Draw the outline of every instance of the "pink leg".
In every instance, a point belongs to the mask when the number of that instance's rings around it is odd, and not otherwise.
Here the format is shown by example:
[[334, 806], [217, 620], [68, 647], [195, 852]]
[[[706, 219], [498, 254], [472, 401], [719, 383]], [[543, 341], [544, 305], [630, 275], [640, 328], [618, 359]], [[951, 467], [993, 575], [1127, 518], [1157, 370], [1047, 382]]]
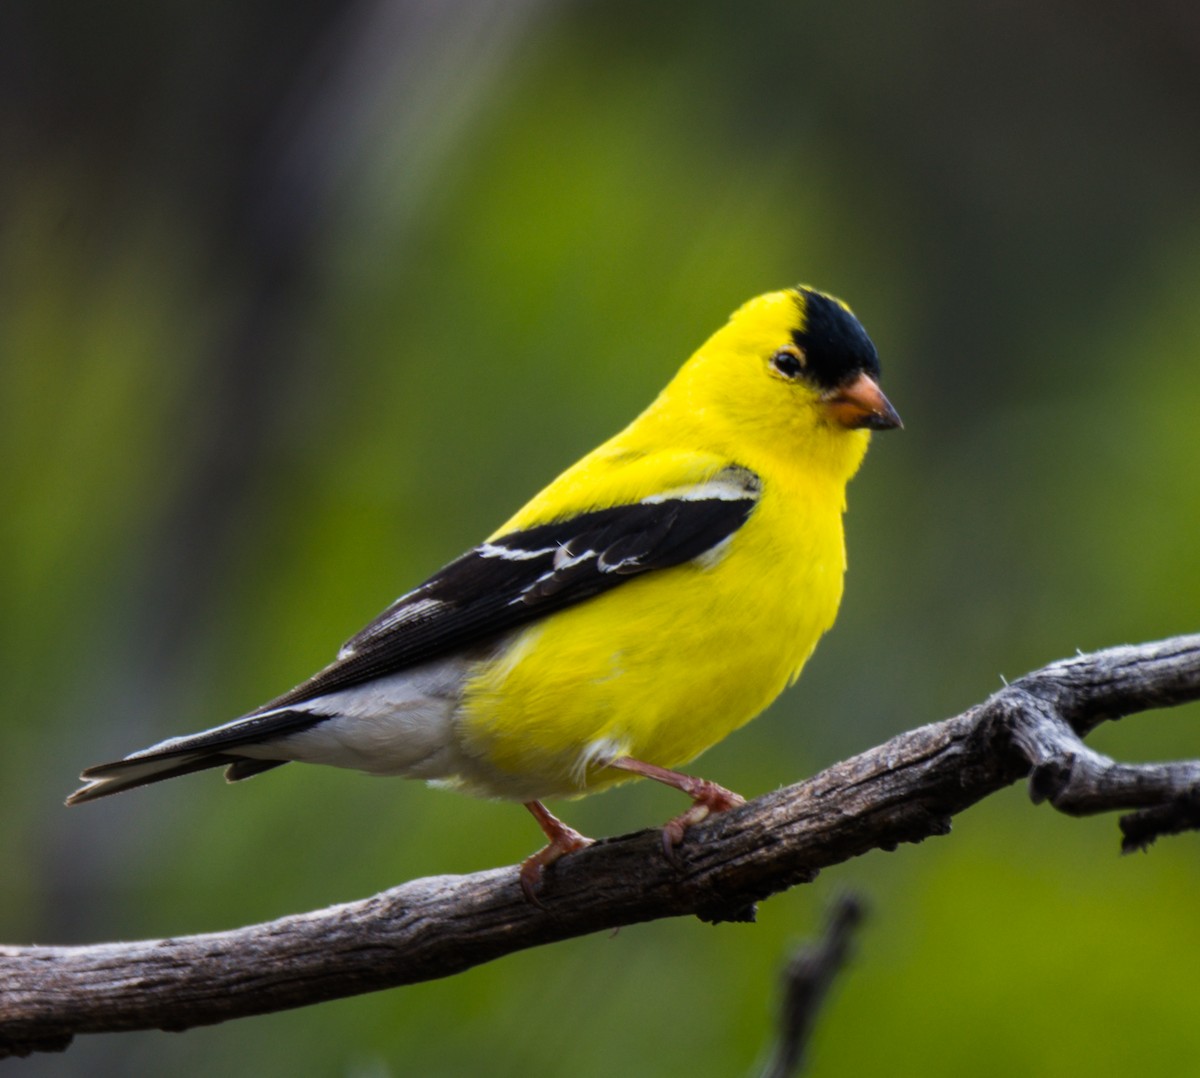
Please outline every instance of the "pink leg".
[[548, 845], [522, 862], [519, 875], [521, 888], [528, 902], [536, 906], [541, 906], [536, 893], [541, 880], [543, 869], [565, 855], [593, 844], [593, 840], [581, 834], [552, 815], [541, 802], [536, 800], [524, 803], [550, 841]]
[[742, 796], [708, 780], [701, 779], [627, 757], [620, 757], [610, 762], [608, 766], [658, 781], [681, 791], [693, 799], [693, 804], [688, 810], [670, 820], [663, 828], [663, 849], [669, 858], [674, 858], [674, 847], [680, 843], [687, 828], [701, 821], [711, 814], [722, 812], [746, 803]]

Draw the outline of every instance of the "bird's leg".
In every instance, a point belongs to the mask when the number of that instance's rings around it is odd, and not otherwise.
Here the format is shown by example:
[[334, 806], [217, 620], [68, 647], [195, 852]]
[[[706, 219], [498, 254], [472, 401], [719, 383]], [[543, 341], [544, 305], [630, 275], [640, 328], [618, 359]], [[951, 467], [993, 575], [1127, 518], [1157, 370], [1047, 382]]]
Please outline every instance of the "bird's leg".
[[522, 862], [519, 875], [521, 888], [528, 902], [536, 906], [542, 906], [536, 894], [544, 867], [551, 864], [566, 854], [590, 846], [594, 841], [570, 827], [552, 815], [539, 800], [524, 803], [550, 841], [548, 845]]
[[693, 799], [693, 804], [689, 809], [667, 822], [662, 831], [663, 849], [668, 858], [674, 860], [674, 848], [682, 841], [685, 831], [711, 814], [721, 812], [745, 804], [745, 798], [713, 782], [684, 774], [628, 757], [618, 757], [607, 764], [611, 767], [658, 781], [681, 791]]

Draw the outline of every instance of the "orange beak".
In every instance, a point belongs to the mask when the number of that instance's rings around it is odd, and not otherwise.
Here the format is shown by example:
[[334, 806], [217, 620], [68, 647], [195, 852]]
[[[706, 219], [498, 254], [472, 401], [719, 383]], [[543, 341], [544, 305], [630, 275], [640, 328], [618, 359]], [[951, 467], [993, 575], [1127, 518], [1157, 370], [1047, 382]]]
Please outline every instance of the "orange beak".
[[835, 423], [847, 429], [858, 429], [883, 430], [899, 428], [903, 425], [900, 417], [874, 380], [865, 373], [860, 373], [852, 382], [842, 388], [831, 391], [821, 397], [821, 406], [826, 415]]

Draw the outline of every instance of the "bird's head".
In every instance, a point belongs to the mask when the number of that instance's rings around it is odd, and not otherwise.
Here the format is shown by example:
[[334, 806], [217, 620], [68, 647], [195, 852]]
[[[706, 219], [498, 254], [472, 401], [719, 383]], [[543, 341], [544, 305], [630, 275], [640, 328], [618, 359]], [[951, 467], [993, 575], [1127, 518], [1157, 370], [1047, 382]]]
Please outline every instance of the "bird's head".
[[797, 465], [826, 466], [844, 479], [853, 474], [866, 451], [870, 431], [901, 427], [900, 417], [879, 388], [880, 367], [876, 348], [848, 306], [833, 297], [806, 286], [761, 295], [747, 302], [704, 344], [680, 372], [678, 388], [685, 391], [688, 404], [711, 431], [713, 417], [724, 419], [742, 444], [775, 456], [782, 454]]

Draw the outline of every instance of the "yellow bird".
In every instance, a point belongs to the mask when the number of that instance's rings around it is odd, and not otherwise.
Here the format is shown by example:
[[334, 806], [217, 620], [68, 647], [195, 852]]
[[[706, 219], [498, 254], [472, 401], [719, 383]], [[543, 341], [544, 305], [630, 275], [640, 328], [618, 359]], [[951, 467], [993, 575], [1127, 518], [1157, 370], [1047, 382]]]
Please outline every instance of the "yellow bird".
[[520, 883], [532, 901], [544, 866], [591, 841], [549, 814], [542, 799], [579, 796], [637, 776], [653, 778], [688, 793], [694, 805], [663, 829], [668, 848], [692, 823], [743, 801], [717, 784], [669, 770], [684, 765], [762, 711], [797, 675], [836, 615], [843, 587], [845, 488], [866, 453], [871, 431], [900, 427], [900, 419], [880, 389], [877, 350], [848, 307], [833, 297], [804, 286], [750, 299], [691, 357], [653, 403], [631, 424], [562, 473], [490, 537], [396, 601], [341, 649], [336, 661], [297, 687], [238, 719], [198, 734], [172, 738], [116, 761], [87, 768], [69, 805], [194, 771], [223, 765], [232, 782], [295, 760], [428, 780], [480, 796], [523, 801], [550, 841], [521, 866]]

